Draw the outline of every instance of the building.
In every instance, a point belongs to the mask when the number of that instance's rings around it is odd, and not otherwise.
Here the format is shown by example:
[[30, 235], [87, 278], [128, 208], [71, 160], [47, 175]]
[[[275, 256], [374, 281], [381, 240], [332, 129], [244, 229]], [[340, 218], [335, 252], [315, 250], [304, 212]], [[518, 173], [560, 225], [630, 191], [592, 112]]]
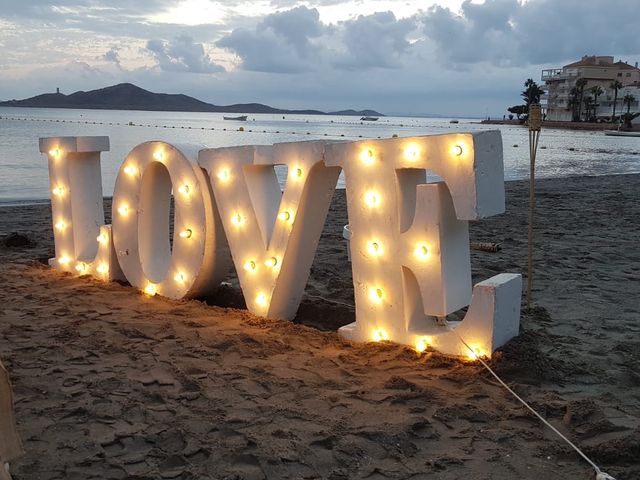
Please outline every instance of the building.
[[[640, 92], [640, 70], [636, 61], [635, 66], [622, 61], [614, 62], [614, 56], [584, 56], [581, 60], [564, 66], [558, 69], [550, 69], [542, 70], [542, 80], [545, 84], [546, 94], [541, 99], [547, 120], [564, 121], [575, 120], [579, 113], [581, 118], [585, 121], [587, 109], [591, 118], [610, 117], [613, 111], [614, 92], [610, 85], [615, 80], [619, 81], [625, 88], [629, 87], [629, 92], [638, 99], [636, 92]], [[578, 109], [578, 101], [572, 91], [580, 79], [585, 79], [586, 83], [584, 87], [583, 102]], [[619, 89], [616, 104], [616, 114], [626, 110], [622, 103], [622, 99], [626, 93]], [[596, 101], [590, 89], [598, 85], [603, 91]], [[591, 105], [587, 108], [589, 100], [584, 104], [584, 98], [591, 98]], [[637, 101], [634, 110], [638, 110]]]

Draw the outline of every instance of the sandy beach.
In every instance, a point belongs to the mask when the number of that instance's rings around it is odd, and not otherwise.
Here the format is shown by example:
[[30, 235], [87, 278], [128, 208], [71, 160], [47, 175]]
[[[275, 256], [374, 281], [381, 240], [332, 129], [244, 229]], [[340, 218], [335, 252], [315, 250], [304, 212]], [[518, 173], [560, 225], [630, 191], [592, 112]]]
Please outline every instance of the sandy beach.
[[[102, 283], [59, 273], [43, 264], [54, 252], [48, 204], [0, 208], [0, 238], [16, 231], [29, 237], [31, 245], [8, 247], [0, 240], [0, 355], [14, 383], [17, 423], [27, 454], [11, 466], [15, 479], [370, 479], [593, 479], [592, 469], [520, 405], [476, 363], [462, 362], [431, 351], [421, 354], [394, 344], [351, 344], [340, 339], [334, 330], [354, 320], [353, 289], [342, 228], [347, 222], [345, 195], [342, 189], [336, 193], [296, 322], [265, 320], [246, 313], [236, 279], [207, 301], [176, 301], [146, 297], [126, 285]], [[640, 248], [640, 175], [545, 179], [538, 183], [536, 242], [535, 309], [522, 315], [521, 335], [497, 352], [490, 361], [498, 374], [617, 480], [640, 479]], [[500, 253], [471, 251], [475, 282], [502, 272], [526, 272], [527, 182], [508, 182], [506, 214], [471, 224], [471, 241], [501, 242]]]

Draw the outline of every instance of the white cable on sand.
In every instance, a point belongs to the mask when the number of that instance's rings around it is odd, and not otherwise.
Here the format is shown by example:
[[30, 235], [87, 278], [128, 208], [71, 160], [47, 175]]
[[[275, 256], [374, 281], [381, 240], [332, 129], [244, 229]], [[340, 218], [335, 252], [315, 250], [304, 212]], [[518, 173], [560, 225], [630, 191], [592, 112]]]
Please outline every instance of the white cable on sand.
[[451, 331], [454, 331], [460, 340], [470, 351], [475, 359], [479, 361], [490, 374], [514, 397], [532, 413], [569, 445], [573, 449], [587, 462], [594, 468], [596, 475], [595, 480], [615, 480], [615, 478], [604, 472], [572, 442], [564, 435], [537, 412], [523, 399], [508, 386], [473, 349], [455, 330], [451, 329]]

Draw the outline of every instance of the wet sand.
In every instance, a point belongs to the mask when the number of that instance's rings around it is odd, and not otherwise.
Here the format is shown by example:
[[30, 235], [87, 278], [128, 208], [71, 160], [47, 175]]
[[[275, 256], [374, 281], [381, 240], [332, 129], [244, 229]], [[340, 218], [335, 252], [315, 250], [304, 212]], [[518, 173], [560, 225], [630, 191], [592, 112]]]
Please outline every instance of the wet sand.
[[[341, 227], [347, 222], [344, 191], [337, 191], [318, 251], [304, 300], [295, 323], [260, 319], [244, 311], [236, 280], [206, 302], [147, 298], [130, 287], [73, 277], [53, 271], [41, 262], [53, 253], [49, 207], [45, 205], [0, 208], [0, 237], [14, 231], [27, 235], [35, 244], [21, 247], [0, 247], [0, 355], [14, 383], [18, 427], [27, 454], [11, 466], [15, 479], [277, 479], [281, 478], [374, 479], [592, 479], [592, 469], [504, 391], [479, 365], [389, 344], [350, 344], [337, 337], [336, 328], [353, 321], [353, 289]], [[522, 316], [522, 334], [493, 356], [491, 363], [504, 379], [618, 480], [640, 478], [640, 192], [640, 175], [540, 180], [536, 234], [535, 310]], [[472, 252], [474, 282], [501, 272], [526, 272], [527, 182], [507, 183], [507, 214], [471, 224], [472, 241], [500, 242], [503, 248], [499, 253]]]

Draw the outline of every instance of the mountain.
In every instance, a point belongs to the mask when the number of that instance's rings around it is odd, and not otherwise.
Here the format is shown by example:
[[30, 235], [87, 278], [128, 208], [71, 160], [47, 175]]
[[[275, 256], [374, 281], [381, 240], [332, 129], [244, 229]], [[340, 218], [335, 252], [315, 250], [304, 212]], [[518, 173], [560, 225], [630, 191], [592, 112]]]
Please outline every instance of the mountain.
[[[164, 111], [251, 113], [294, 114], [312, 114], [323, 115], [327, 113], [316, 110], [294, 110], [280, 109], [257, 103], [237, 104], [222, 106], [210, 104], [182, 94], [168, 94], [151, 92], [129, 83], [123, 83], [117, 85], [90, 91], [79, 91], [69, 95], [58, 93], [44, 94], [26, 99], [0, 102], [0, 106], [15, 107], [96, 109], [127, 110]], [[358, 112], [351, 110], [344, 110], [340, 112], [333, 112], [332, 115], [366, 115], [383, 116], [371, 110], [365, 110]]]

